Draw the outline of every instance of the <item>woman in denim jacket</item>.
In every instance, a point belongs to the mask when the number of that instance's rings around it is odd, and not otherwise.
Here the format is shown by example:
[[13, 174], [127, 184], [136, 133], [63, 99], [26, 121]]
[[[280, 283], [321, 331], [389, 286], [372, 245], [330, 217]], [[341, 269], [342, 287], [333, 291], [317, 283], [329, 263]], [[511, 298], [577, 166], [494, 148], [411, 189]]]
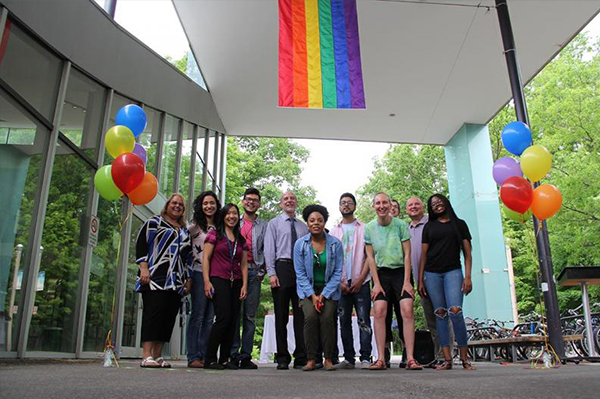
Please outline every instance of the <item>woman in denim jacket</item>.
[[325, 224], [329, 216], [326, 208], [320, 205], [309, 205], [303, 211], [303, 218], [307, 223], [309, 234], [297, 240], [294, 246], [294, 265], [297, 283], [297, 293], [301, 301], [300, 305], [304, 315], [304, 337], [308, 361], [303, 371], [313, 371], [315, 367], [319, 336], [321, 337], [325, 360], [324, 369], [328, 371], [335, 370], [332, 360], [336, 343], [335, 319], [338, 302], [341, 294], [340, 285], [343, 263], [343, 254], [341, 241], [325, 232]]

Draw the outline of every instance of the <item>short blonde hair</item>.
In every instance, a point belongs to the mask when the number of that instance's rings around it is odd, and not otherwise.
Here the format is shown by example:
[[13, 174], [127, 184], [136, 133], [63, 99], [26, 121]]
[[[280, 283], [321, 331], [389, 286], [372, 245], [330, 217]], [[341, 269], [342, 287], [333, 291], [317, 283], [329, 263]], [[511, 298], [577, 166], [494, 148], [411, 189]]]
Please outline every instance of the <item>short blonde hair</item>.
[[185, 227], [185, 222], [184, 218], [185, 210], [185, 200], [182, 194], [178, 193], [173, 193], [166, 202], [160, 214], [164, 218], [167, 214], [167, 209], [169, 204], [174, 197], [177, 196], [181, 198], [183, 205], [183, 212], [181, 216], [176, 220], [179, 225], [179, 227]]

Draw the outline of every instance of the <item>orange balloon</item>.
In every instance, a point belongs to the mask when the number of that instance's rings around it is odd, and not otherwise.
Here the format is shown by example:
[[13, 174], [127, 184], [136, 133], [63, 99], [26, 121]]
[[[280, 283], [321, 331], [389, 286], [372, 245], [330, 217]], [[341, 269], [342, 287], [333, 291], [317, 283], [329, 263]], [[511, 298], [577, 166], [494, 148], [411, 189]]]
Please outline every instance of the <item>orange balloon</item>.
[[538, 220], [545, 220], [556, 214], [562, 206], [562, 195], [556, 186], [549, 184], [543, 184], [534, 189], [533, 194], [533, 200], [531, 206], [531, 210]]
[[137, 187], [127, 194], [127, 195], [131, 202], [135, 205], [144, 205], [148, 203], [154, 199], [157, 193], [158, 189], [157, 179], [151, 172], [146, 172], [142, 181]]

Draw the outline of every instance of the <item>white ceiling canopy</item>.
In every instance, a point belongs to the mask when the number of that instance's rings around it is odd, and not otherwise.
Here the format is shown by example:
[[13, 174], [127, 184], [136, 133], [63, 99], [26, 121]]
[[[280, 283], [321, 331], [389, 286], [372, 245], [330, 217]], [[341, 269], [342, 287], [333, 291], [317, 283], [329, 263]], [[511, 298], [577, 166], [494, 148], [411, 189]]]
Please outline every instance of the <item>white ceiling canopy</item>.
[[[449, 0], [422, 1], [382, 0], [358, 0], [358, 16], [366, 106], [365, 110], [294, 109], [278, 107], [278, 2], [274, 0], [173, 0], [176, 8], [228, 134], [236, 135], [376, 141], [398, 143], [446, 144], [463, 123], [487, 123], [511, 97], [510, 89], [494, 0]], [[555, 0], [551, 1], [521, 0], [508, 0], [523, 81], [527, 82], [600, 11], [600, 0]]]

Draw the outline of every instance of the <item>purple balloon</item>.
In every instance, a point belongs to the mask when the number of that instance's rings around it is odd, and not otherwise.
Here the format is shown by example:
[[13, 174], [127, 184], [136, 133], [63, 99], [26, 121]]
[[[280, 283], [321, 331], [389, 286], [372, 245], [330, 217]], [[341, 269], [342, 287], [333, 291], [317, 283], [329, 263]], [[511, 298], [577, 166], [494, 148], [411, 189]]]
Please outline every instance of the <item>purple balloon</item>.
[[136, 143], [134, 148], [133, 153], [139, 156], [143, 161], [143, 162], [145, 166], [147, 161], [147, 156], [146, 151], [143, 146], [138, 143]]
[[504, 157], [499, 159], [494, 163], [493, 168], [493, 177], [498, 185], [502, 185], [508, 178], [513, 177], [523, 177], [519, 162], [513, 158], [509, 157]]

